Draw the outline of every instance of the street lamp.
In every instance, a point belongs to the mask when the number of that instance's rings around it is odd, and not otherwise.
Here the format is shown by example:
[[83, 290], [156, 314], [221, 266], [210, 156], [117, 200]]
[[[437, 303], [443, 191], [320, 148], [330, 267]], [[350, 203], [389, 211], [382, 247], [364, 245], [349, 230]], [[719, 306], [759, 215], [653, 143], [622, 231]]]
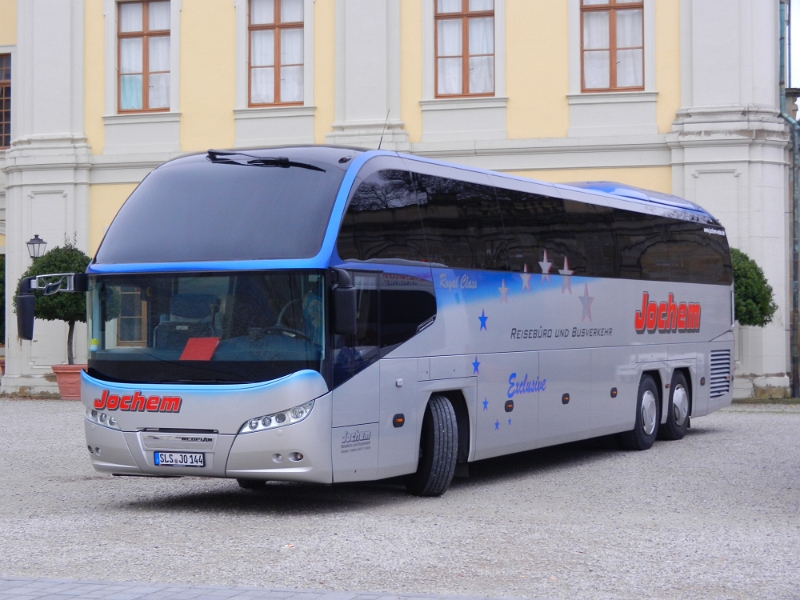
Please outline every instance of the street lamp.
[[40, 238], [38, 234], [35, 234], [34, 237], [27, 242], [26, 243], [30, 257], [33, 259], [39, 258], [44, 252], [46, 248], [47, 243]]

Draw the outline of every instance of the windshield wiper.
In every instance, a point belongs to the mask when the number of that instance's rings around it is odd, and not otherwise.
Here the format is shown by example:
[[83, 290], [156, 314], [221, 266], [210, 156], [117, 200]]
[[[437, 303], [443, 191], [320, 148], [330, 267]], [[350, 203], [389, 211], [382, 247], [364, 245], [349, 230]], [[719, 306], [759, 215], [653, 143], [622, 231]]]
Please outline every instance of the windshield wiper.
[[[213, 162], [227, 164], [262, 166], [285, 168], [296, 167], [323, 172], [327, 172], [323, 168], [307, 163], [293, 161], [286, 157], [261, 157], [243, 152], [231, 151], [225, 151], [209, 149], [207, 152], [208, 159]], [[232, 157], [239, 156], [248, 158], [251, 160], [238, 160]]]

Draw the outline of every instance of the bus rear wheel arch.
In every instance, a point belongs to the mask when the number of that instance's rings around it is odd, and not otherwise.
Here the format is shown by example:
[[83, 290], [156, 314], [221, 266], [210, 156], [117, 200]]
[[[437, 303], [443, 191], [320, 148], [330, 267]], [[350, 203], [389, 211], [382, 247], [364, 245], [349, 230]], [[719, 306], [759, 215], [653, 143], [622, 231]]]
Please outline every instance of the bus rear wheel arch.
[[407, 478], [406, 488], [410, 494], [421, 496], [440, 496], [448, 489], [455, 473], [458, 451], [458, 424], [456, 412], [450, 400], [444, 395], [436, 394], [431, 397], [426, 407], [423, 419], [420, 441], [420, 451], [417, 471]]
[[654, 445], [659, 429], [661, 410], [661, 400], [660, 389], [653, 376], [646, 372], [641, 378], [637, 394], [636, 414], [634, 428], [629, 431], [621, 433], [618, 438], [623, 448], [630, 450], [646, 450]]

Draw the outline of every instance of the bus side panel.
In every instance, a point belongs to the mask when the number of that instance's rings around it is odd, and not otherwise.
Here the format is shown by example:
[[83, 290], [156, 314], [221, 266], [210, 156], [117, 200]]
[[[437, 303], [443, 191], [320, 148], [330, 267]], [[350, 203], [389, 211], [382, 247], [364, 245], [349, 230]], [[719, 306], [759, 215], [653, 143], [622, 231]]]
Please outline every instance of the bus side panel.
[[334, 389], [332, 393], [332, 427], [338, 427], [378, 422], [379, 417], [379, 405], [378, 400], [379, 378], [380, 371], [378, 363], [374, 363], [356, 374], [351, 378]]
[[[417, 384], [418, 372], [417, 359], [383, 359], [380, 363], [380, 436], [378, 477], [383, 478], [406, 474], [416, 471], [419, 454], [419, 431], [427, 397], [421, 399]], [[402, 424], [395, 426], [394, 417], [402, 418]]]
[[591, 371], [590, 352], [587, 348], [579, 350], [547, 351], [540, 353], [540, 375], [547, 387], [539, 394], [539, 418], [537, 440], [538, 447], [568, 442], [587, 437], [592, 426], [591, 419]]
[[476, 445], [475, 460], [536, 448], [536, 437], [540, 397], [546, 386], [540, 373], [538, 352], [521, 352], [479, 355], [475, 357], [478, 380], [478, 401], [476, 417], [473, 422], [476, 429]]
[[[698, 344], [697, 360], [695, 376], [692, 382], [692, 417], [696, 417], [703, 416], [708, 414], [709, 393], [709, 387], [708, 383], [709, 375], [709, 357], [707, 344]], [[704, 384], [700, 383], [704, 380]]]
[[633, 429], [634, 424], [640, 371], [636, 363], [635, 347], [599, 347], [591, 350], [592, 410], [592, 428], [591, 435], [604, 435]]

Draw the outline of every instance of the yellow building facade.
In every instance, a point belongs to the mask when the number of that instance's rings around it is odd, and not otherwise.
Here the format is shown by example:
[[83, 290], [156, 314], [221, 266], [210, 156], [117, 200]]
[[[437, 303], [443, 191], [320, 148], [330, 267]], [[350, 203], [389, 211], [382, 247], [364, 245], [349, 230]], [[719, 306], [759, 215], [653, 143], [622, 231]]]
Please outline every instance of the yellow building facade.
[[[739, 332], [738, 373], [744, 376], [739, 395], [753, 394], [753, 386], [785, 388], [788, 384], [786, 133], [777, 112], [777, 3], [766, 0], [99, 0], [0, 0], [0, 54], [12, 63], [10, 137], [0, 156], [0, 199], [5, 207], [7, 280], [14, 282], [29, 264], [24, 242], [37, 233], [53, 246], [68, 236], [92, 256], [120, 205], [152, 168], [176, 156], [213, 149], [297, 144], [340, 144], [396, 150], [552, 182], [608, 180], [680, 195], [700, 203], [724, 222], [732, 245], [744, 249], [763, 265], [781, 306], [776, 322], [765, 330]], [[37, 342], [18, 342], [7, 284], [7, 368], [3, 391], [52, 391], [48, 365], [64, 361], [64, 326], [37, 322]]]

